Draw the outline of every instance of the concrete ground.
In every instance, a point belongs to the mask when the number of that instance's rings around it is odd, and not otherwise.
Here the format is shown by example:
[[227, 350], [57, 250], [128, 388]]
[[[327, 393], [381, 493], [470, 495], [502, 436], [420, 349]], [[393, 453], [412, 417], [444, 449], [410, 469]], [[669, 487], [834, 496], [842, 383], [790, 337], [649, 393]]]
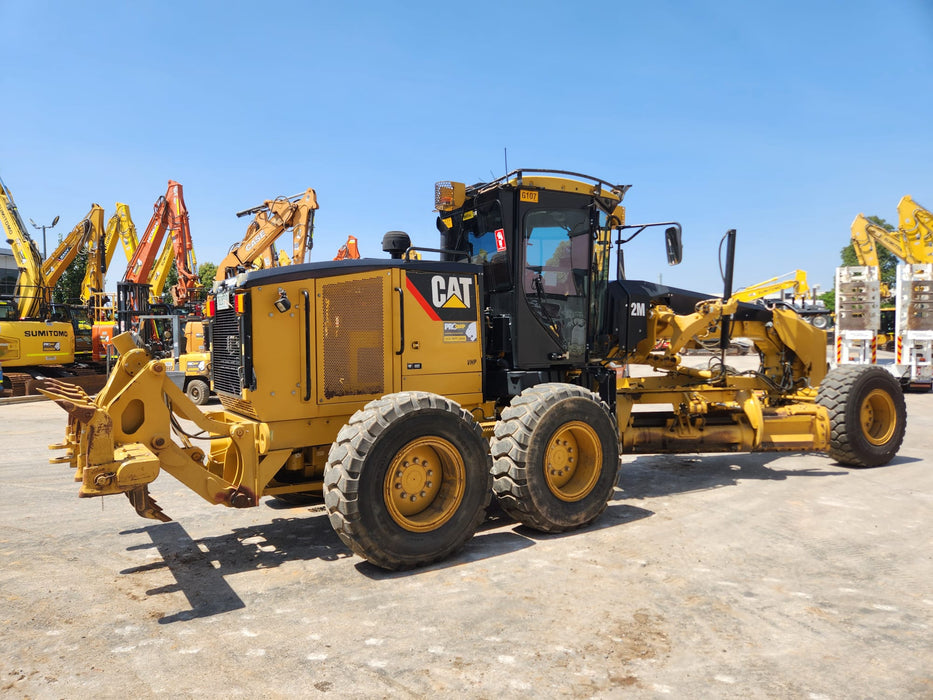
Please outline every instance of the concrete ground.
[[883, 469], [848, 469], [818, 455], [625, 456], [615, 498], [593, 528], [561, 536], [543, 536], [507, 521], [488, 521], [460, 554], [438, 565], [407, 573], [386, 573], [353, 556], [334, 535], [321, 507], [286, 507], [267, 499], [259, 508], [236, 511], [209, 505], [166, 475], [150, 489], [174, 522], [163, 524], [139, 519], [125, 499], [79, 500], [67, 466], [48, 464], [47, 445], [62, 439], [65, 412], [45, 401], [0, 405], [3, 442], [0, 464], [0, 694], [16, 698], [138, 697], [378, 697], [565, 698], [589, 697], [880, 698], [933, 697], [933, 395], [908, 395], [908, 433], [899, 457]]

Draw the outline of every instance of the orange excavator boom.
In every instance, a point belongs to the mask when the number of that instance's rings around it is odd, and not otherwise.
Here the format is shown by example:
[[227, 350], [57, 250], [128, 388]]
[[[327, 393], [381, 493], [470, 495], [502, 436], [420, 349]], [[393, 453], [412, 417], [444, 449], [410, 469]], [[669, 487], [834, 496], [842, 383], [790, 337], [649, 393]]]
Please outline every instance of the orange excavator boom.
[[312, 244], [314, 212], [318, 209], [316, 194], [311, 187], [303, 193], [269, 200], [258, 206], [237, 213], [238, 217], [254, 215], [254, 219], [250, 224], [242, 240], [233, 247], [218, 267], [216, 279], [221, 280], [236, 273], [236, 269], [246, 269], [256, 266], [256, 261], [263, 260], [265, 265], [273, 265], [277, 262], [272, 252], [272, 246], [276, 239], [289, 229], [293, 230], [293, 248], [292, 263], [304, 262], [305, 257]]
[[178, 283], [171, 289], [174, 305], [182, 305], [190, 300], [193, 292], [200, 286], [189, 223], [189, 215], [184, 201], [182, 186], [177, 182], [169, 181], [169, 187], [166, 196], [169, 214], [169, 229], [171, 233], [175, 256], [175, 264], [178, 275]]

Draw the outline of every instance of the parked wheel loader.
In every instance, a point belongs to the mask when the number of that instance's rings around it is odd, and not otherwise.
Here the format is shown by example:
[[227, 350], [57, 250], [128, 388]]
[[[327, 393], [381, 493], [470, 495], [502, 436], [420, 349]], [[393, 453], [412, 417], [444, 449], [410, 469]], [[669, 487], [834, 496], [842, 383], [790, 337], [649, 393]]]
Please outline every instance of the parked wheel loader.
[[[602, 514], [619, 480], [620, 453], [822, 451], [843, 465], [870, 467], [888, 463], [905, 436], [906, 410], [900, 387], [888, 372], [871, 366], [842, 367], [827, 376], [826, 335], [788, 310], [741, 303], [730, 293], [735, 234], [728, 235], [723, 295], [713, 296], [625, 277], [621, 256], [626, 243], [645, 231], [662, 231], [671, 264], [682, 259], [681, 229], [677, 223], [626, 225], [622, 199], [629, 187], [562, 170], [518, 170], [485, 184], [437, 183], [435, 190], [439, 247], [414, 248], [406, 234], [390, 231], [382, 243], [391, 258], [317, 262], [243, 273], [217, 283], [210, 301], [212, 385], [223, 410], [202, 412], [167, 378], [165, 368], [125, 333], [113, 339], [121, 356], [107, 386], [94, 399], [63, 383], [45, 391], [70, 414], [62, 461], [75, 468], [82, 498], [124, 493], [142, 517], [168, 520], [147, 487], [165, 470], [210, 502], [237, 508], [257, 506], [263, 496], [291, 499], [308, 493], [322, 495], [331, 523], [346, 546], [379, 567], [404, 570], [450, 556], [473, 535], [494, 495], [507, 514], [531, 528], [552, 534], [586, 526]], [[761, 361], [756, 370], [738, 373], [721, 360], [704, 370], [683, 365], [680, 352], [691, 342], [718, 340], [721, 348], [738, 336], [752, 339]], [[653, 370], [637, 378], [618, 369], [636, 363]]]

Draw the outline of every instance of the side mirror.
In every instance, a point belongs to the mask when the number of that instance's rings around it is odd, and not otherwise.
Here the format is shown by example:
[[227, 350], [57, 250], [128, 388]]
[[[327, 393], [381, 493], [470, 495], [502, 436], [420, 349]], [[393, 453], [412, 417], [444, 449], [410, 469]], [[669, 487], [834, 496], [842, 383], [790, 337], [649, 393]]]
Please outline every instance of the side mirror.
[[673, 266], [681, 263], [683, 255], [682, 236], [682, 231], [680, 225], [677, 225], [666, 228], [665, 232], [665, 239], [668, 264]]

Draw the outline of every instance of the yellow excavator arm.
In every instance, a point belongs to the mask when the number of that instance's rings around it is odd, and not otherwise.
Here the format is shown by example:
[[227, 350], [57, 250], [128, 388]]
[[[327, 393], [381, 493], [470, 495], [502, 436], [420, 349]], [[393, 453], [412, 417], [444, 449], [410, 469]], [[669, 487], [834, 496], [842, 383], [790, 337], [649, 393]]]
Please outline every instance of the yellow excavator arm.
[[150, 302], [155, 303], [160, 302], [167, 278], [168, 273], [174, 264], [175, 255], [173, 242], [170, 234], [166, 238], [162, 249], [155, 263], [152, 267], [146, 282], [150, 285]]
[[95, 239], [99, 241], [102, 237], [103, 227], [103, 208], [96, 204], [92, 204], [91, 210], [85, 218], [81, 220], [61, 242], [52, 254], [42, 263], [42, 272], [45, 283], [50, 289], [54, 287], [66, 269], [72, 264], [79, 253]]
[[[855, 244], [855, 240], [863, 241], [867, 238], [881, 245], [888, 250], [900, 260], [909, 264], [923, 262], [916, 257], [911, 247], [907, 242], [906, 237], [901, 231], [890, 232], [879, 226], [869, 221], [860, 213], [853, 222], [851, 227], [853, 243], [858, 256], [860, 246]], [[878, 265], [877, 256], [874, 263], [866, 262], [861, 264], [870, 265]]]
[[750, 302], [770, 294], [793, 288], [793, 294], [795, 298], [804, 296], [810, 289], [807, 282], [806, 272], [802, 270], [797, 270], [787, 273], [744, 288], [733, 294], [738, 301]]
[[897, 208], [899, 216], [899, 229], [902, 233], [911, 252], [920, 262], [925, 263], [933, 262], [933, 214], [912, 199], [910, 195], [906, 195], [900, 201]]
[[104, 282], [104, 276], [109, 263], [107, 252], [107, 232], [103, 224], [103, 209], [95, 204], [85, 222], [88, 224], [85, 244], [88, 251], [87, 267], [82, 284], [81, 299], [83, 303], [88, 303], [94, 294], [103, 292]]
[[127, 261], [131, 260], [138, 245], [138, 237], [136, 227], [131, 217], [129, 206], [118, 201], [115, 205], [115, 212], [108, 223], [106, 237], [106, 251], [108, 267], [112, 260], [116, 247], [116, 240], [118, 236], [122, 245]]
[[19, 318], [39, 318], [50, 302], [50, 292], [44, 281], [41, 268], [42, 258], [35, 243], [28, 234], [16, 206], [11, 193], [0, 179], [0, 223], [5, 233], [5, 240], [11, 247], [19, 272], [15, 293]]
[[863, 217], [855, 220], [852, 225], [851, 230], [851, 241], [853, 245], [859, 265], [879, 267], [880, 264], [874, 239], [869, 234], [867, 228], [868, 223]]
[[85, 276], [82, 282], [81, 302], [92, 307], [95, 318], [102, 321], [107, 318], [104, 308], [106, 303], [106, 297], [104, 293], [105, 275], [110, 266], [119, 241], [122, 246], [128, 262], [132, 259], [138, 243], [137, 232], [127, 204], [117, 202], [115, 206], [116, 212], [111, 216], [104, 231], [94, 225], [88, 247], [89, 254]]

